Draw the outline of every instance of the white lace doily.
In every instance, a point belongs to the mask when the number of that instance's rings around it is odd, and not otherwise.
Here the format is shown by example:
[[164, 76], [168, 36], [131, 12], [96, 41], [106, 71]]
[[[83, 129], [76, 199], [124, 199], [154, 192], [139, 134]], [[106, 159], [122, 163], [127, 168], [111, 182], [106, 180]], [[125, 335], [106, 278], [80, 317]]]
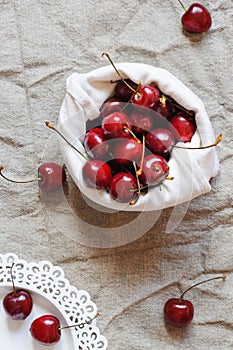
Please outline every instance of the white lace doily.
[[[62, 326], [69, 325], [80, 324], [95, 317], [97, 310], [95, 303], [91, 301], [90, 296], [85, 290], [79, 290], [75, 287], [70, 285], [69, 281], [64, 276], [64, 271], [59, 267], [47, 261], [42, 261], [38, 263], [32, 262], [29, 263], [24, 260], [19, 259], [18, 256], [12, 253], [4, 255], [0, 254], [0, 296], [2, 301], [4, 295], [12, 291], [12, 283], [10, 273], [10, 268], [14, 261], [13, 273], [14, 281], [16, 288], [22, 288], [27, 290], [31, 293], [33, 300], [33, 309], [31, 314], [23, 321], [13, 321], [8, 317], [2, 309], [0, 312], [0, 319], [2, 330], [0, 340], [0, 348], [6, 350], [19, 349], [19, 342], [22, 337], [23, 341], [23, 349], [32, 350], [40, 350], [45, 348], [44, 346], [36, 343], [32, 338], [29, 332], [30, 325], [34, 319], [45, 313], [53, 313], [59, 318]], [[50, 347], [50, 350], [103, 350], [107, 349], [107, 341], [105, 337], [101, 335], [99, 330], [96, 325], [96, 319], [90, 323], [80, 327], [71, 328], [62, 331], [61, 340], [55, 345]]]

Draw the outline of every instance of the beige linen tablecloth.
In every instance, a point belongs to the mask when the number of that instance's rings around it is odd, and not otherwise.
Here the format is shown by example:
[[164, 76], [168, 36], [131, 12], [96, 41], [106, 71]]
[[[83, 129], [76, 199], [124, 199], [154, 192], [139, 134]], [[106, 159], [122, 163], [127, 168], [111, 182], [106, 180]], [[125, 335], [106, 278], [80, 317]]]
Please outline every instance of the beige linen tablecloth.
[[[57, 124], [60, 107], [64, 97], [67, 76], [75, 72], [83, 73], [107, 64], [101, 56], [102, 51], [110, 52], [115, 62], [140, 62], [167, 69], [176, 76], [201, 98], [204, 103], [216, 135], [222, 132], [224, 141], [217, 148], [220, 165], [220, 173], [212, 182], [212, 191], [179, 208], [177, 212], [172, 208], [144, 217], [141, 223], [151, 222], [147, 229], [141, 228], [141, 234], [135, 233], [130, 225], [137, 218], [134, 213], [108, 213], [94, 206], [81, 195], [69, 176], [61, 201], [55, 194], [50, 197], [41, 194], [36, 183], [24, 185], [14, 184], [0, 180], [1, 253], [13, 252], [25, 260], [38, 262], [46, 259], [62, 267], [71, 284], [88, 291], [101, 313], [98, 323], [101, 332], [108, 340], [110, 350], [232, 349], [233, 345], [233, 293], [232, 170], [233, 129], [232, 124], [232, 63], [233, 45], [232, 32], [233, 4], [230, 0], [202, 1], [212, 14], [213, 25], [207, 34], [194, 36], [185, 35], [181, 29], [180, 18], [183, 13], [178, 1], [103, 1], [59, 0], [43, 1], [13, 1], [1, 0], [0, 5], [1, 20], [0, 25], [0, 102], [1, 116], [0, 139], [0, 163], [5, 167], [4, 172], [11, 177], [24, 180], [36, 177], [39, 164], [43, 161], [62, 161], [57, 144], [58, 140], [44, 125], [45, 119]], [[188, 328], [181, 330], [165, 326], [163, 318], [163, 305], [169, 297], [179, 297], [181, 291], [193, 283], [227, 272], [226, 282], [217, 281], [208, 283], [190, 291], [188, 298], [193, 302], [195, 309], [194, 320]], [[103, 233], [104, 241], [100, 238], [88, 246], [83, 244], [90, 228]], [[108, 238], [112, 228], [118, 228], [113, 245]], [[79, 219], [71, 224], [67, 209], [72, 209], [72, 216]], [[124, 233], [131, 237], [124, 241]], [[187, 8], [192, 2], [185, 2]]]

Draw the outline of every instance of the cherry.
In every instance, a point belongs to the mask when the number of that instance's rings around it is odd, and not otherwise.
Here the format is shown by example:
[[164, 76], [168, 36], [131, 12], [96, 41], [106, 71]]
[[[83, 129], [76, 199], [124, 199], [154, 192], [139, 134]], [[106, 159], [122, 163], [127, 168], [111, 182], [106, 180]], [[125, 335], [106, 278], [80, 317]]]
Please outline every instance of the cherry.
[[214, 280], [218, 279], [222, 279], [224, 280], [226, 279], [226, 275], [222, 275], [224, 276], [220, 276], [208, 279], [204, 281], [197, 283], [190, 287], [181, 294], [180, 298], [172, 298], [168, 300], [165, 304], [164, 309], [164, 317], [166, 322], [170, 325], [181, 328], [186, 326], [190, 324], [193, 318], [194, 314], [194, 307], [192, 303], [188, 300], [183, 299], [184, 295], [191, 289], [203, 283]]
[[177, 137], [179, 141], [184, 142], [190, 142], [196, 129], [196, 123], [194, 118], [190, 117], [186, 114], [184, 112], [180, 112], [175, 115], [174, 115], [170, 121], [170, 122], [177, 132]]
[[160, 115], [169, 120], [175, 113], [175, 108], [167, 98], [163, 95], [159, 100], [159, 104], [155, 105], [155, 107], [153, 109]]
[[115, 112], [121, 112], [125, 105], [119, 98], [115, 97], [110, 97], [104, 102], [100, 108], [100, 113], [102, 117], [104, 117]]
[[[125, 79], [125, 81], [121, 80], [118, 81], [115, 87], [115, 95], [122, 101], [128, 102], [131, 98], [133, 94], [133, 90], [132, 89], [136, 90], [137, 88], [137, 84], [133, 82], [133, 81], [129, 79]], [[127, 84], [124, 83], [126, 82]]]
[[185, 30], [191, 33], [202, 33], [208, 31], [212, 24], [212, 19], [210, 14], [206, 8], [202, 5], [198, 3], [193, 3], [187, 10], [184, 6], [180, 0], [178, 0], [183, 8], [185, 12], [182, 17], [181, 20], [182, 25]]
[[131, 127], [129, 118], [128, 117], [125, 113], [121, 112], [115, 112], [103, 118], [102, 123], [102, 127], [106, 136], [109, 138], [125, 138], [130, 136], [130, 131]]
[[102, 162], [104, 161], [98, 160], [93, 159], [88, 161], [84, 164], [84, 165], [82, 169], [82, 175], [89, 187], [101, 189], [107, 188], [109, 184], [111, 179], [112, 174], [111, 169], [108, 163]]
[[64, 167], [59, 165], [55, 163], [49, 162], [50, 163], [45, 163], [41, 165], [38, 169], [38, 177], [35, 179], [23, 181], [19, 181], [13, 180], [5, 176], [2, 172], [4, 168], [0, 165], [0, 176], [1, 176], [8, 181], [15, 183], [28, 183], [36, 181], [38, 181], [38, 185], [42, 192], [52, 192], [62, 187], [62, 186], [66, 180], [66, 175]]
[[106, 137], [102, 128], [98, 127], [99, 128], [93, 128], [88, 131], [85, 136], [84, 141], [84, 146], [87, 153], [91, 158], [101, 159], [105, 159], [108, 154], [109, 154], [109, 144], [107, 141]]
[[110, 182], [109, 188], [109, 192], [112, 198], [117, 201], [122, 202], [130, 202], [134, 200], [136, 193], [135, 191], [138, 187], [137, 181], [135, 177], [133, 175], [126, 172], [119, 172], [113, 176]]
[[109, 61], [122, 81], [132, 92], [131, 102], [137, 105], [141, 105], [146, 107], [151, 108], [157, 104], [159, 100], [160, 96], [160, 92], [159, 89], [151, 85], [145, 84], [147, 85], [142, 85], [141, 83], [137, 84], [137, 88], [132, 87], [130, 84], [128, 84], [127, 80], [123, 78], [120, 72], [116, 67], [108, 53], [104, 52], [103, 54], [102, 52], [102, 56], [106, 56]]
[[120, 140], [119, 140], [113, 151], [113, 155], [117, 162], [124, 165], [128, 164], [133, 161], [137, 162], [141, 159], [143, 152], [143, 146], [141, 142], [132, 137], [129, 137], [131, 138]]
[[139, 135], [152, 129], [153, 127], [153, 118], [150, 112], [147, 108], [134, 108], [130, 114], [130, 118], [132, 129], [135, 134]]
[[32, 299], [30, 293], [25, 290], [21, 289], [16, 289], [14, 283], [13, 275], [12, 274], [12, 270], [14, 263], [13, 263], [11, 267], [11, 278], [13, 286], [13, 291], [9, 293], [4, 297], [3, 302], [3, 307], [5, 311], [10, 318], [14, 320], [23, 320], [27, 318], [30, 314], [32, 310], [33, 304]]
[[145, 139], [147, 147], [154, 153], [164, 156], [169, 156], [175, 142], [175, 139], [173, 134], [170, 130], [162, 128], [156, 128], [158, 129], [154, 129], [146, 134], [146, 139]]
[[142, 164], [142, 171], [139, 177], [140, 181], [143, 185], [154, 185], [165, 179], [169, 172], [169, 167], [167, 161], [161, 156], [155, 154], [151, 154], [146, 156], [145, 156], [144, 160]]
[[61, 332], [62, 330], [74, 327], [82, 327], [86, 324], [91, 324], [91, 323], [95, 318], [99, 316], [98, 312], [95, 317], [89, 321], [79, 324], [73, 324], [75, 325], [61, 327], [59, 319], [56, 316], [48, 314], [47, 315], [43, 315], [39, 317], [33, 321], [30, 327], [30, 332], [33, 338], [38, 342], [43, 345], [51, 345], [55, 344], [60, 341], [61, 336]]

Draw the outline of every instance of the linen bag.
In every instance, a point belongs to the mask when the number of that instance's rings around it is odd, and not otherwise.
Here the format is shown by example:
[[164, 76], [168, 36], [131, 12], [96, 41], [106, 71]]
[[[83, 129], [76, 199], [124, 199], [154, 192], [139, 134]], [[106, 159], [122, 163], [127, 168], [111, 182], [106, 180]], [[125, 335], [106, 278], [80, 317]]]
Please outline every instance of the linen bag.
[[[61, 141], [61, 148], [65, 163], [71, 176], [83, 195], [102, 206], [115, 210], [142, 211], [152, 211], [174, 206], [186, 202], [211, 190], [210, 179], [218, 174], [219, 164], [215, 147], [199, 150], [185, 150], [174, 147], [168, 164], [170, 168], [169, 176], [175, 177], [172, 181], [165, 180], [161, 185], [149, 189], [148, 193], [141, 195], [136, 204], [120, 203], [112, 199], [105, 190], [93, 189], [87, 186], [82, 176], [82, 167], [86, 161], [80, 155], [65, 142]], [[84, 74], [73, 73], [67, 80], [66, 94], [60, 110], [59, 119], [59, 130], [68, 138], [70, 142], [82, 152], [85, 153], [82, 143], [86, 130], [86, 121], [96, 119], [99, 115], [99, 108], [113, 93], [115, 85], [109, 82], [119, 79], [113, 67], [109, 65]], [[128, 78], [137, 83], [147, 84], [154, 83], [166, 95], [171, 97], [188, 110], [194, 110], [197, 129], [190, 143], [178, 143], [177, 145], [196, 147], [213, 143], [215, 139], [211, 124], [202, 101], [187, 87], [178, 79], [167, 70], [140, 63], [121, 63], [116, 66], [124, 78]]]

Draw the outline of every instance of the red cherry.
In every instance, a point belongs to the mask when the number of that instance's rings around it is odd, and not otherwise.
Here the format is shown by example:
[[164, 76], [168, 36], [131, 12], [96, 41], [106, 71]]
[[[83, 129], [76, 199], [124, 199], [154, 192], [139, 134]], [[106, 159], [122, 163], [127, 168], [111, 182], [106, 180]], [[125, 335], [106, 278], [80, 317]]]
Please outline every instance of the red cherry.
[[153, 108], [158, 114], [165, 118], [169, 120], [175, 113], [175, 108], [167, 98], [163, 95], [160, 99], [158, 104]]
[[110, 97], [104, 102], [100, 108], [100, 113], [102, 117], [104, 117], [115, 112], [120, 112], [123, 108], [125, 105], [119, 98], [115, 97]]
[[106, 137], [102, 128], [93, 128], [87, 132], [84, 139], [84, 147], [88, 155], [92, 158], [101, 159], [105, 159], [107, 155], [108, 157], [109, 151], [109, 144], [107, 141]]
[[172, 298], [167, 301], [164, 306], [164, 317], [166, 322], [170, 325], [181, 328], [186, 326], [189, 325], [193, 318], [194, 314], [194, 308], [192, 303], [188, 300], [183, 299], [184, 295], [191, 289], [201, 284], [214, 280], [218, 279], [222, 279], [224, 280], [226, 279], [226, 275], [222, 275], [224, 276], [220, 276], [208, 279], [197, 283], [193, 285], [184, 291], [180, 297], [181, 298]]
[[212, 23], [211, 15], [210, 14], [206, 8], [202, 5], [198, 3], [193, 3], [189, 8], [188, 10], [185, 9], [186, 12], [182, 15], [181, 22], [185, 30], [191, 33], [201, 33], [205, 32], [211, 27]]
[[181, 327], [185, 327], [192, 321], [194, 314], [194, 309], [193, 305], [190, 301], [181, 299], [171, 298], [166, 303], [164, 307], [164, 315], [166, 322], [173, 326], [181, 328]]
[[153, 127], [153, 118], [150, 112], [151, 111], [146, 108], [134, 108], [130, 114], [130, 118], [132, 129], [135, 134], [139, 135], [152, 129]]
[[147, 147], [154, 153], [164, 156], [169, 156], [175, 142], [175, 139], [173, 133], [169, 130], [162, 128], [156, 128], [158, 129], [154, 129], [146, 134], [146, 138], [145, 139]]
[[160, 98], [160, 92], [156, 87], [146, 84], [148, 85], [143, 85], [138, 87], [136, 94], [135, 92], [131, 99], [131, 102], [137, 105], [138, 105], [150, 108], [154, 107], [158, 102]]
[[66, 180], [66, 175], [64, 167], [61, 166], [55, 163], [43, 163], [38, 169], [38, 174], [37, 179], [28, 180], [24, 181], [19, 181], [13, 180], [5, 176], [2, 172], [4, 168], [0, 165], [0, 176], [4, 178], [6, 180], [10, 182], [22, 184], [24, 183], [28, 183], [36, 181], [38, 181], [38, 185], [42, 192], [52, 192], [62, 187], [62, 186]]
[[109, 186], [112, 174], [110, 166], [106, 163], [100, 160], [96, 160], [92, 159], [94, 160], [90, 160], [85, 163], [82, 169], [82, 175], [89, 187], [103, 189]]
[[177, 132], [178, 140], [182, 142], [190, 142], [195, 132], [196, 128], [195, 118], [189, 117], [189, 116], [183, 112], [180, 112], [171, 118], [170, 122]]
[[3, 306], [6, 313], [14, 320], [23, 320], [27, 318], [30, 315], [32, 308], [33, 303], [30, 295], [26, 290], [22, 290], [20, 289], [6, 295], [3, 300]]
[[14, 279], [12, 274], [12, 270], [14, 265], [14, 263], [13, 263], [10, 270], [11, 278], [13, 287], [13, 291], [7, 294], [3, 299], [3, 307], [5, 311], [11, 319], [16, 320], [23, 320], [27, 318], [30, 314], [32, 310], [33, 304], [32, 299], [30, 293], [25, 290], [21, 289], [16, 289], [14, 283]]
[[[125, 79], [124, 81], [121, 80], [117, 82], [117, 83], [115, 87], [115, 95], [122, 101], [128, 102], [131, 98], [133, 94], [133, 90], [132, 89], [136, 90], [138, 85], [129, 79]], [[131, 88], [129, 87], [130, 85], [131, 87]], [[127, 83], [128, 85], [125, 84]]]
[[55, 163], [49, 162], [51, 163], [45, 163], [41, 165], [38, 169], [38, 184], [40, 188], [43, 192], [52, 192], [62, 187], [62, 186], [66, 180], [66, 175], [65, 171], [63, 167]]
[[113, 155], [117, 162], [123, 165], [129, 164], [130, 162], [135, 161], [136, 163], [141, 159], [143, 152], [143, 147], [141, 142], [132, 137], [128, 138], [130, 139], [119, 140], [113, 151]]
[[131, 127], [129, 118], [128, 117], [125, 113], [121, 112], [115, 112], [103, 118], [102, 123], [102, 127], [106, 136], [110, 138], [125, 138], [130, 136], [130, 131]]
[[60, 339], [61, 335], [60, 328], [60, 323], [59, 319], [55, 316], [51, 315], [43, 315], [34, 320], [31, 325], [30, 330], [32, 336], [35, 340], [44, 345], [51, 345], [57, 343]]
[[113, 176], [111, 180], [109, 187], [109, 192], [112, 198], [117, 201], [122, 202], [130, 202], [134, 199], [135, 195], [135, 191], [133, 191], [137, 189], [137, 182], [136, 178], [132, 175], [128, 173], [124, 172], [120, 172]]
[[150, 154], [145, 157], [142, 166], [142, 172], [140, 176], [139, 175], [140, 182], [144, 185], [151, 185], [158, 184], [159, 180], [161, 179], [161, 180], [165, 178], [168, 174], [169, 172], [169, 167], [167, 161], [161, 156], [154, 154]]

